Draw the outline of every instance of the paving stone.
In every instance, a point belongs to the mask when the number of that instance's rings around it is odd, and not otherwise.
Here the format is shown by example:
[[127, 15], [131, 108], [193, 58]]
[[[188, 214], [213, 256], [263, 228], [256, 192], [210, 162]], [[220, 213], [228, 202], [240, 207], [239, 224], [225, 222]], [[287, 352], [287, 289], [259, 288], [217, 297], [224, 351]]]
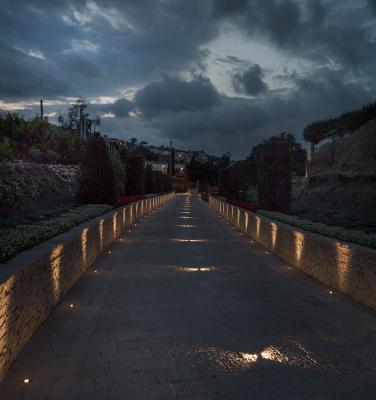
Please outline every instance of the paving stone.
[[[291, 271], [286, 264], [273, 255], [266, 256], [263, 248], [232, 229], [198, 198], [190, 196], [192, 217], [187, 228], [180, 217], [187, 196], [178, 196], [175, 200], [139, 223], [111, 246], [111, 254], [103, 253], [94, 262], [100, 273], [93, 274], [90, 268], [34, 335], [18, 357], [0, 385], [0, 398], [8, 400], [37, 399], [55, 400], [172, 399], [266, 399], [291, 400], [376, 399], [376, 312], [342, 295], [329, 296], [326, 286], [296, 270]], [[33, 380], [29, 385], [22, 384], [24, 376]], [[69, 311], [71, 301], [78, 307]]]

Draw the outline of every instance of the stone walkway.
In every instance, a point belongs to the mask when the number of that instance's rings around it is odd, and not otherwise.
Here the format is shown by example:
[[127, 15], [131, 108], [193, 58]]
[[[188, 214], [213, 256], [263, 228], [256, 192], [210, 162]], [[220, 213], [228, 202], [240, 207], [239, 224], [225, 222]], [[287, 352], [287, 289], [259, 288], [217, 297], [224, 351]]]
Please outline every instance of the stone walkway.
[[[376, 312], [336, 292], [331, 293], [328, 287], [289, 267], [225, 223], [203, 202], [196, 197], [178, 196], [174, 201], [142, 221], [123, 236], [99, 258], [51, 315], [20, 354], [0, 386], [0, 399], [72, 400], [143, 399], [290, 399], [376, 399]], [[31, 379], [30, 384], [21, 383], [25, 377]]]

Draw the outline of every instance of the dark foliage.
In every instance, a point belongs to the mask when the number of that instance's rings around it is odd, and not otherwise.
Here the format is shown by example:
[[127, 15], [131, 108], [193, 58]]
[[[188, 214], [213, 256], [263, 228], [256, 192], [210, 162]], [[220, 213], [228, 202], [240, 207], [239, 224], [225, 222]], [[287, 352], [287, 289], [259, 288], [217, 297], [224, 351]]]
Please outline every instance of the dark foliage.
[[260, 162], [258, 170], [258, 207], [261, 209], [274, 211], [287, 212], [289, 208], [291, 185], [291, 160], [288, 143], [280, 136], [270, 138], [262, 144]]
[[153, 171], [156, 188], [156, 193], [161, 193], [170, 192], [172, 187], [171, 182], [171, 178], [167, 175], [162, 174], [164, 173], [157, 171]]
[[145, 191], [145, 158], [143, 155], [135, 154], [130, 154], [127, 159], [126, 164], [126, 194], [131, 195], [144, 195]]
[[221, 168], [218, 173], [218, 193], [220, 196], [227, 197], [228, 195], [228, 185], [230, 173], [230, 168]]
[[376, 102], [367, 105], [358, 110], [344, 113], [337, 118], [332, 118], [323, 120], [309, 124], [304, 130], [304, 139], [316, 144], [325, 139], [334, 136], [341, 136], [348, 133], [352, 133], [369, 121], [376, 118]]
[[145, 168], [145, 193], [148, 194], [156, 193], [156, 187], [155, 176], [153, 173], [151, 165], [147, 165]]
[[81, 166], [81, 174], [79, 184], [78, 199], [81, 204], [104, 204], [115, 205], [117, 201], [117, 191], [116, 178], [108, 152], [105, 141], [99, 133], [92, 135], [86, 143], [82, 156]]

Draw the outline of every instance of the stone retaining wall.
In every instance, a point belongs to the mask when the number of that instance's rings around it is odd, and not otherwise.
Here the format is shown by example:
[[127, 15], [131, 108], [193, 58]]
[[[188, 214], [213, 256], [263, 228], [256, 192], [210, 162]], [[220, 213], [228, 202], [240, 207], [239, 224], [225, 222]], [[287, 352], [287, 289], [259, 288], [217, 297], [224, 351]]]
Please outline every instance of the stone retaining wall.
[[275, 253], [289, 264], [301, 270], [328, 285], [376, 309], [376, 250], [326, 237], [299, 229], [291, 226], [231, 205], [211, 196], [208, 203], [213, 209], [238, 229], [269, 250]]
[[47, 317], [56, 304], [62, 299], [65, 294], [77, 281], [99, 254], [140, 217], [163, 205], [172, 198], [173, 193], [152, 198], [145, 199], [117, 209], [101, 216], [86, 222], [31, 249], [21, 253], [5, 264], [0, 264], [0, 382], [17, 355], [35, 331]]

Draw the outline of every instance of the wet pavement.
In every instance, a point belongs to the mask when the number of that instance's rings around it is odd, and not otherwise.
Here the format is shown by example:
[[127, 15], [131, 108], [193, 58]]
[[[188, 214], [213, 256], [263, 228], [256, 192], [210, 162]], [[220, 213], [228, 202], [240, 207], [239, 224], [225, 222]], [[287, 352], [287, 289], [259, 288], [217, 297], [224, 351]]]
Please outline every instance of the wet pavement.
[[[192, 196], [178, 196], [175, 200], [143, 220], [113, 244], [93, 265], [49, 317], [20, 354], [0, 386], [0, 399], [76, 400], [93, 399], [308, 399], [376, 399], [376, 312], [336, 292], [289, 266], [225, 223], [202, 200]], [[29, 383], [22, 383], [25, 378], [31, 379]]]

